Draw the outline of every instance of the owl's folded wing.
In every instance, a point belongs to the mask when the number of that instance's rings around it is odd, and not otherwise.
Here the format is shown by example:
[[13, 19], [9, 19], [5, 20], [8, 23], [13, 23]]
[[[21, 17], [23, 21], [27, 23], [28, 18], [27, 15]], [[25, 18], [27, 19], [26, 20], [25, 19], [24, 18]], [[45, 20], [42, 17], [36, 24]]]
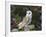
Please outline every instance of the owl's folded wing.
[[22, 22], [21, 22], [18, 24], [19, 28], [20, 29], [24, 27], [27, 23], [28, 21], [28, 17], [24, 17]]

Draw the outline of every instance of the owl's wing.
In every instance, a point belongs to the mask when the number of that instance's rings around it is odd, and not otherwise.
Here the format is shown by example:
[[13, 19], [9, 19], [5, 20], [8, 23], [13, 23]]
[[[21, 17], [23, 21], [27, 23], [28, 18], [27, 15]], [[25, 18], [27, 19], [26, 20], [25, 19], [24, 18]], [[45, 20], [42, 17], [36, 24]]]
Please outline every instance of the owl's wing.
[[27, 23], [29, 20], [29, 19], [26, 15], [23, 19], [23, 22]]
[[28, 21], [28, 17], [25, 16], [23, 19], [23, 21], [18, 24], [19, 28], [20, 29], [26, 25]]

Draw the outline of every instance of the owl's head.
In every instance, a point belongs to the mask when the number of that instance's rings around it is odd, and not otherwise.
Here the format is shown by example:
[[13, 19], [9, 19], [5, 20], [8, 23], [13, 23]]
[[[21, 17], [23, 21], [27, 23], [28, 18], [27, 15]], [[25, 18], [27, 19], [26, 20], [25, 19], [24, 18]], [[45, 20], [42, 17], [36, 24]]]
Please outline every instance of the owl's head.
[[33, 13], [29, 10], [30, 11], [26, 11], [26, 16], [31, 16], [32, 14]]

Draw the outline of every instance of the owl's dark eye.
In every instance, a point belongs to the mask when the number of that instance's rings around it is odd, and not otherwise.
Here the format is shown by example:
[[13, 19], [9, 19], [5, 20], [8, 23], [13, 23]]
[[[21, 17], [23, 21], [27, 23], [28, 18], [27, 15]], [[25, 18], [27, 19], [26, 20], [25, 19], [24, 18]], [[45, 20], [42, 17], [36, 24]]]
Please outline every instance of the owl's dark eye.
[[30, 14], [30, 13], [29, 12], [29, 14]]

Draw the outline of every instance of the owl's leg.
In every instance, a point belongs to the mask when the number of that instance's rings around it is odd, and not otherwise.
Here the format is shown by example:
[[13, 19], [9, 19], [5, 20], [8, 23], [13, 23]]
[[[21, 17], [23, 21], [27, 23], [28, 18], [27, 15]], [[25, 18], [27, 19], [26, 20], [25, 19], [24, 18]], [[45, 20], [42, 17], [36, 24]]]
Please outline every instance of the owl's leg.
[[24, 27], [24, 31], [30, 31], [30, 30], [28, 26], [29, 25], [25, 25]]

